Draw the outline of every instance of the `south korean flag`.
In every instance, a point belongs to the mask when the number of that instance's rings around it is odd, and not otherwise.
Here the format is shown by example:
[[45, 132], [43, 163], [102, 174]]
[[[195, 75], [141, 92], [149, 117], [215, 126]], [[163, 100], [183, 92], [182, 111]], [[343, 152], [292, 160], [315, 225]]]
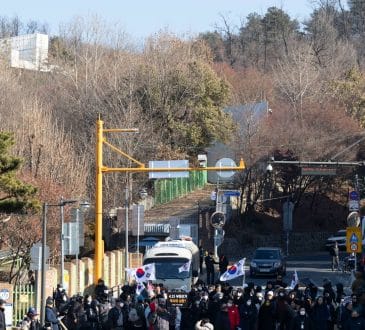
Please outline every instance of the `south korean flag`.
[[220, 281], [227, 281], [245, 274], [245, 272], [244, 267], [246, 258], [245, 258], [243, 259], [242, 259], [233, 265], [229, 267], [227, 271], [223, 274], [220, 277]]
[[185, 263], [180, 267], [178, 269], [179, 273], [184, 272], [189, 272], [191, 263], [191, 260], [189, 260], [189, 261]]

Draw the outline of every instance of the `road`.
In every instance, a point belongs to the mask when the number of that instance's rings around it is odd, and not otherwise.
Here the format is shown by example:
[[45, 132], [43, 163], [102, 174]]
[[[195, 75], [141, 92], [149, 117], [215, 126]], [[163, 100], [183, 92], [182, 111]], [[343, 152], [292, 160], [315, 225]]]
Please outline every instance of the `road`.
[[[345, 288], [349, 288], [351, 284], [351, 274], [340, 271], [331, 271], [331, 259], [328, 252], [319, 252], [314, 254], [298, 255], [289, 256], [287, 260], [287, 273], [283, 280], [289, 285], [290, 285], [295, 269], [298, 275], [299, 280], [302, 278], [310, 278], [318, 287], [322, 287], [324, 279], [329, 279], [334, 287], [336, 283], [342, 283]], [[272, 280], [272, 277], [261, 277], [249, 278], [249, 261], [247, 261], [245, 269], [246, 277], [246, 282], [253, 282], [257, 285], [265, 286], [268, 280]], [[241, 286], [243, 282], [243, 277], [239, 277], [228, 282], [233, 286]], [[346, 256], [346, 253], [340, 253], [340, 261]], [[206, 279], [205, 274], [201, 277], [205, 281]]]

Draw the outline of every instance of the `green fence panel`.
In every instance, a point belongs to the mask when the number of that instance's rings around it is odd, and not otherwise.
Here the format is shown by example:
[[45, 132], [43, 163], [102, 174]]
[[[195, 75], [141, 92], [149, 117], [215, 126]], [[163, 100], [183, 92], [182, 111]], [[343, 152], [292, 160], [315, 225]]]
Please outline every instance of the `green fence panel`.
[[35, 299], [35, 289], [34, 285], [30, 284], [23, 285], [15, 285], [13, 292], [13, 325], [17, 325], [21, 321], [22, 321], [24, 317], [27, 313], [29, 307], [35, 307], [36, 302]]
[[207, 182], [207, 175], [206, 171], [191, 171], [188, 178], [159, 179], [154, 181], [154, 186], [155, 194], [154, 199], [156, 205], [166, 203], [180, 197], [184, 196], [189, 193], [199, 188], [202, 188]]

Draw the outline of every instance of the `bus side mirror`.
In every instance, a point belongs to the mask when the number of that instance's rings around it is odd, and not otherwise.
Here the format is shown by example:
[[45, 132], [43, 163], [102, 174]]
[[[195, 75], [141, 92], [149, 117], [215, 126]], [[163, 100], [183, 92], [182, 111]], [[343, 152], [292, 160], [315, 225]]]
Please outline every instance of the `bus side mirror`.
[[193, 278], [194, 277], [198, 277], [198, 271], [197, 270], [193, 270], [192, 273]]

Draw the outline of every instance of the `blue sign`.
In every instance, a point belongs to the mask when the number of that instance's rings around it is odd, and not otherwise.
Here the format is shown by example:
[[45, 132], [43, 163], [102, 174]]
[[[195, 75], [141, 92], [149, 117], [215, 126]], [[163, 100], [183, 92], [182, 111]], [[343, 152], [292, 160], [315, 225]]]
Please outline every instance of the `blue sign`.
[[240, 195], [240, 191], [226, 191], [225, 193], [224, 191], [224, 196], [234, 196], [239, 197]]
[[350, 238], [350, 243], [357, 243], [358, 242], [358, 238], [355, 234], [354, 232]]
[[349, 199], [352, 200], [359, 200], [359, 195], [357, 191], [351, 191], [349, 194]]

